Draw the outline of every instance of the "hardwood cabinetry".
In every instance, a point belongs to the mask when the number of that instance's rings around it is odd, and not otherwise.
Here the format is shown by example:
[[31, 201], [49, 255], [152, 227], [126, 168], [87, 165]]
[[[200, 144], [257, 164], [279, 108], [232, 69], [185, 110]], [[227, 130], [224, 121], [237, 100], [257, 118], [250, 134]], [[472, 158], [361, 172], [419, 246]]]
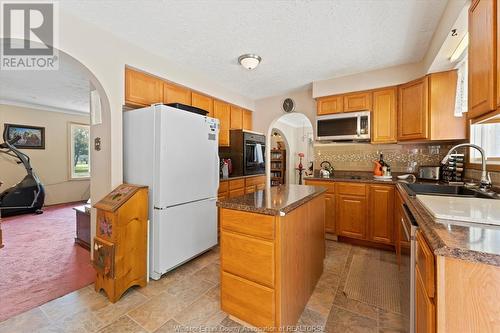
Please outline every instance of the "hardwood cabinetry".
[[421, 231], [417, 231], [416, 238], [416, 262], [415, 271], [416, 289], [415, 293], [416, 307], [416, 332], [428, 333], [429, 332], [435, 332], [436, 328], [436, 320], [435, 291], [436, 280], [435, 279], [435, 263], [434, 256]]
[[469, 11], [469, 43], [468, 50], [469, 94], [468, 101], [469, 105], [468, 118], [477, 118], [495, 109], [498, 103], [496, 94], [497, 92], [497, 61], [496, 57], [497, 53], [497, 0], [476, 0], [472, 2]]
[[372, 102], [372, 94], [369, 92], [359, 92], [355, 93], [351, 93], [343, 96], [343, 111], [346, 112], [360, 111], [371, 110]]
[[214, 116], [213, 105], [213, 100], [212, 98], [195, 92], [191, 92], [191, 105], [198, 108], [202, 109], [208, 112], [208, 117], [212, 117]]
[[368, 240], [378, 242], [380, 243], [393, 244], [394, 206], [394, 196], [395, 190], [393, 185], [369, 185], [369, 217]]
[[163, 100], [163, 88], [162, 83], [159, 79], [141, 72], [126, 68], [125, 71], [125, 104], [129, 106], [136, 107], [148, 106], [155, 103], [161, 103]]
[[398, 140], [410, 140], [427, 139], [429, 135], [428, 122], [428, 77], [426, 77], [404, 84], [399, 87], [398, 114]]
[[248, 110], [243, 110], [243, 130], [247, 130], [251, 131], [253, 128], [253, 112], [252, 112]]
[[330, 114], [339, 113], [343, 112], [343, 96], [341, 95], [337, 95], [339, 96], [334, 96], [322, 97], [318, 99], [317, 104], [317, 115], [325, 115]]
[[243, 110], [237, 106], [231, 105], [230, 118], [230, 129], [243, 129]]
[[335, 189], [334, 182], [330, 181], [305, 180], [305, 185], [317, 186], [321, 186], [327, 188], [327, 192], [325, 194], [325, 231], [332, 234], [336, 234], [335, 225]]
[[175, 103], [179, 103], [187, 105], [191, 105], [191, 92], [189, 89], [173, 84], [164, 82], [163, 87], [163, 104]]
[[224, 199], [230, 197], [234, 197], [239, 196], [245, 194], [252, 193], [259, 190], [263, 190], [265, 188], [266, 176], [260, 175], [242, 178], [234, 179], [225, 179], [220, 181], [218, 191], [218, 200]]
[[359, 239], [366, 239], [367, 211], [366, 186], [365, 184], [346, 183], [336, 183], [335, 189], [336, 193], [336, 211], [337, 235], [342, 236]]
[[219, 134], [219, 146], [230, 146], [230, 105], [227, 103], [218, 100], [214, 100], [213, 105], [214, 103], [214, 117], [218, 119], [220, 123]]
[[372, 128], [372, 136], [371, 143], [397, 143], [397, 87], [373, 91], [373, 106], [371, 126]]

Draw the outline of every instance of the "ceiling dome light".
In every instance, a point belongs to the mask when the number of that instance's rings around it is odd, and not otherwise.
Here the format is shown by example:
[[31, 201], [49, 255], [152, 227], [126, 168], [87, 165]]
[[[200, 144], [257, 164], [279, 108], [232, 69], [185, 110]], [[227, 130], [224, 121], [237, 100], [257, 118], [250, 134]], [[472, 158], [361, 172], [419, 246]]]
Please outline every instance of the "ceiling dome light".
[[238, 62], [245, 68], [249, 70], [253, 70], [254, 69], [258, 66], [262, 59], [260, 56], [253, 54], [243, 54], [245, 55], [241, 55], [238, 59]]

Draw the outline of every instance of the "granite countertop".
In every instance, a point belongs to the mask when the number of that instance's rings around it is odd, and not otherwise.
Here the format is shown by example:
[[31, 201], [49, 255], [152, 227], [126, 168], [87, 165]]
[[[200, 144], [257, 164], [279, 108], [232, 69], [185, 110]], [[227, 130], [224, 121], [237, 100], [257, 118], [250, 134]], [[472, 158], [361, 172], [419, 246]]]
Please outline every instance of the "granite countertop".
[[392, 180], [375, 180], [372, 172], [356, 171], [335, 171], [331, 177], [327, 178], [319, 177], [319, 175], [310, 176], [302, 178], [305, 180], [332, 181], [350, 182], [371, 183], [379, 183], [394, 184], [398, 183], [397, 176], [407, 174], [409, 173], [392, 173], [393, 177]]
[[475, 262], [498, 266], [500, 266], [500, 227], [494, 226], [455, 221], [450, 221], [435, 219], [420, 202], [417, 198], [409, 195], [402, 184], [396, 184], [397, 188], [402, 196], [404, 201], [415, 218], [420, 229], [424, 234], [435, 254]]
[[238, 176], [230, 176], [227, 178], [220, 178], [219, 182], [225, 181], [241, 179], [246, 178], [257, 177], [261, 176], [265, 176], [265, 173], [261, 173], [263, 174], [246, 175]]
[[217, 201], [217, 207], [231, 209], [250, 212], [267, 215], [282, 216], [327, 191], [325, 187], [316, 186], [292, 185], [291, 184], [268, 188], [252, 193], [237, 197], [225, 199]]

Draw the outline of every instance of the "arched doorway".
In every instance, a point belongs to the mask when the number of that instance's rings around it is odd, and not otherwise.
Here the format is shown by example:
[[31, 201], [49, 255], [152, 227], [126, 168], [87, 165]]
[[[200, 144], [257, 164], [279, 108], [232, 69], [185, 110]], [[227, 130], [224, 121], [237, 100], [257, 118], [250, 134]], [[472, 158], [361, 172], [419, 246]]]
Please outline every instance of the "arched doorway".
[[273, 169], [271, 164], [272, 162], [271, 154], [273, 146], [272, 137], [273, 139], [273, 133], [278, 132], [286, 144], [286, 169], [285, 184], [298, 184], [300, 176], [297, 168], [300, 161], [299, 152], [302, 156], [302, 163], [304, 170], [302, 176], [304, 176], [310, 164], [314, 160], [313, 141], [313, 129], [312, 124], [308, 117], [302, 113], [298, 112], [288, 114], [284, 114], [274, 120], [269, 127], [267, 135], [267, 153], [266, 166], [268, 177], [268, 183], [271, 182]]

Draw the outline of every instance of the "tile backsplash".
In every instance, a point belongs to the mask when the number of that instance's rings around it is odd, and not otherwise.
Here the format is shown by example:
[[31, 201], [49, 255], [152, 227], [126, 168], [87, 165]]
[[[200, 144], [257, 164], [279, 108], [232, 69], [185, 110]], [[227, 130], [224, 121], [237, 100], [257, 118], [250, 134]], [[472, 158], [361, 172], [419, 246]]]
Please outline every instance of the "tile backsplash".
[[419, 166], [439, 166], [442, 159], [453, 145], [446, 144], [392, 144], [378, 145], [358, 143], [352, 144], [342, 144], [319, 144], [315, 145], [315, 168], [319, 168], [321, 161], [328, 161], [338, 170], [372, 171], [374, 166], [373, 161], [378, 160], [381, 153], [384, 155], [384, 161], [390, 165], [393, 172], [417, 172]]

